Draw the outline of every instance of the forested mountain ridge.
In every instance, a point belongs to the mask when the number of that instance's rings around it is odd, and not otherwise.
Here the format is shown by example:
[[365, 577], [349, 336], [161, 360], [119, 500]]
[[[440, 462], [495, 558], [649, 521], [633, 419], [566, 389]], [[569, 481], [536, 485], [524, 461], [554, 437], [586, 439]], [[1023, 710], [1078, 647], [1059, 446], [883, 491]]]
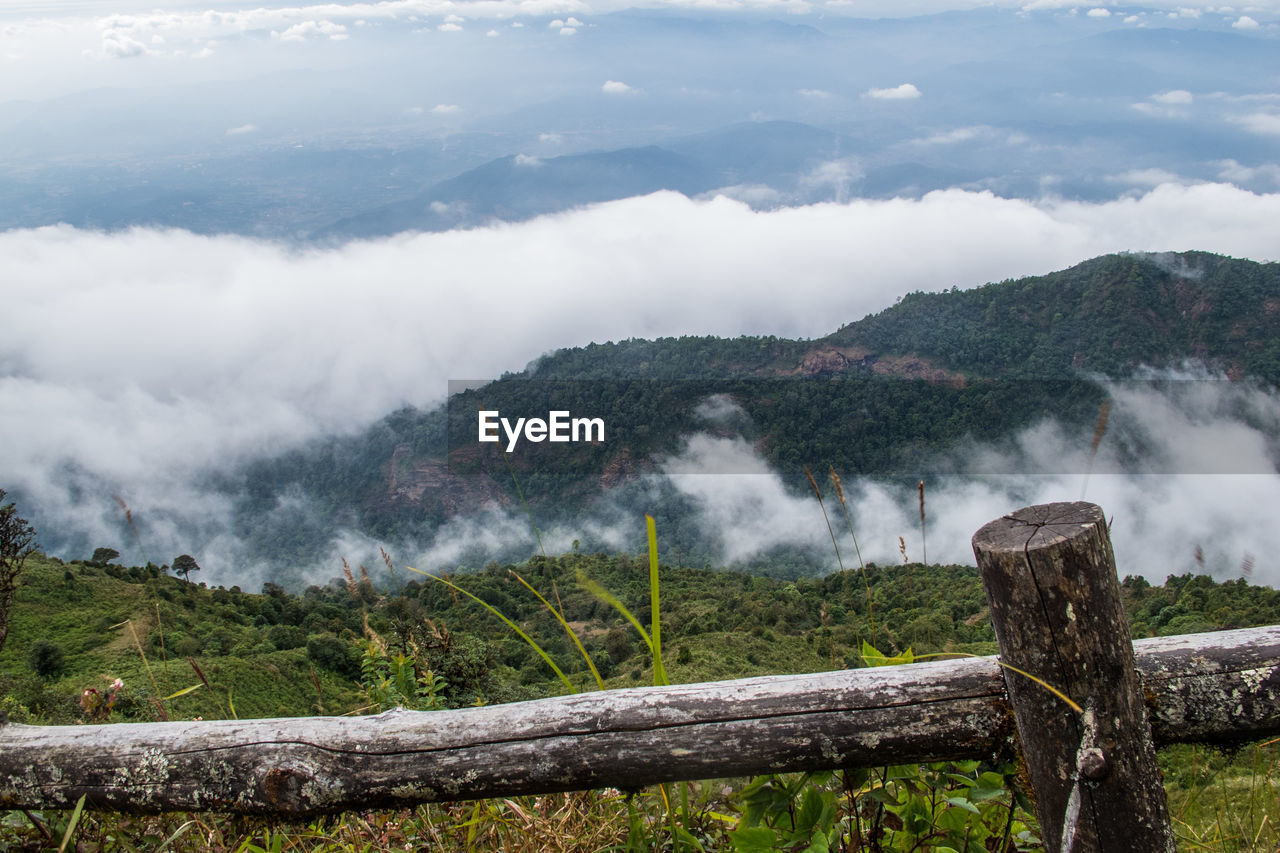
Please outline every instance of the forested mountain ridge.
[[808, 341], [762, 338], [717, 339], [709, 337], [628, 341], [563, 350], [535, 362], [524, 373], [535, 379], [624, 377], [665, 379], [728, 375], [787, 376], [870, 370], [879, 375], [940, 379], [950, 376], [1062, 378], [1084, 370], [1118, 378], [1141, 366], [1174, 366], [1191, 358], [1233, 377], [1248, 376], [1280, 384], [1280, 266], [1201, 252], [1106, 255], [1057, 272], [971, 288], [911, 293], [883, 311], [845, 325], [826, 337]]
[[1127, 254], [1102, 256], [1057, 273], [963, 290], [910, 294], [894, 307], [844, 327], [828, 338], [833, 343], [856, 344], [872, 351], [917, 354], [967, 374], [1055, 377], [1076, 369], [1121, 377], [1140, 366], [1171, 366], [1192, 358], [1237, 379], [1248, 375], [1274, 385], [1280, 382], [1280, 263], [1263, 264], [1200, 252], [1171, 254]]
[[[478, 390], [455, 394], [446, 408], [397, 411], [355, 438], [336, 439], [254, 465], [219, 484], [240, 495], [241, 537], [267, 559], [305, 560], [340, 527], [388, 541], [423, 540], [450, 519], [494, 504], [519, 509], [512, 470], [543, 520], [582, 518], [583, 511], [681, 453], [690, 434], [702, 433], [744, 439], [795, 489], [804, 489], [803, 468], [887, 477], [928, 475], [938, 455], [968, 439], [994, 440], [1049, 417], [1088, 436], [1104, 395], [1094, 378], [1131, 376], [1142, 367], [1177, 368], [1191, 361], [1232, 379], [1251, 377], [1273, 387], [1280, 382], [1280, 266], [1194, 252], [1156, 255], [1123, 254], [1100, 257], [1059, 272], [962, 290], [907, 294], [898, 303], [821, 338], [804, 341], [772, 337], [635, 339], [556, 351]], [[504, 457], [496, 445], [475, 444], [477, 408], [543, 415], [552, 408], [604, 418], [609, 439], [598, 445], [527, 445]], [[676, 523], [688, 508], [668, 494], [642, 508]], [[679, 550], [681, 558], [701, 564], [705, 555]], [[707, 400], [722, 403], [717, 416], [708, 416]], [[680, 549], [688, 544], [676, 533], [666, 543]]]

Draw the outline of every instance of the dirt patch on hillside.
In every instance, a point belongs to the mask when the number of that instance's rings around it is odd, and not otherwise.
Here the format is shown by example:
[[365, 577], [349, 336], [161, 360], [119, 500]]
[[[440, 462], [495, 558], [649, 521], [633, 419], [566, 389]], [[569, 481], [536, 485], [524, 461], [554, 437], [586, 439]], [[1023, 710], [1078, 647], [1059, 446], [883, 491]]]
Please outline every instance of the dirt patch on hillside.
[[966, 377], [962, 374], [937, 367], [926, 359], [912, 354], [902, 356], [883, 356], [876, 359], [872, 366], [872, 372], [878, 376], [926, 380], [930, 382], [961, 388], [966, 386]]

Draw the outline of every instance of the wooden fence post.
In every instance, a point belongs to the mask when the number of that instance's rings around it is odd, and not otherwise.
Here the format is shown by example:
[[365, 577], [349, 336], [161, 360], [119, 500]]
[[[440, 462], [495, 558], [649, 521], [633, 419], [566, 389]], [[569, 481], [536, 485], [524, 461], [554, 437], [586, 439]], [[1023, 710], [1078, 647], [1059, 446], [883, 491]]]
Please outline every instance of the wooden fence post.
[[983, 581], [1003, 664], [1032, 674], [1066, 693], [1084, 710], [1081, 714], [1034, 680], [1006, 668], [1005, 678], [1035, 799], [1046, 851], [1173, 853], [1174, 839], [1125, 616], [1121, 604], [1114, 557], [1104, 516], [1099, 506], [1084, 502], [1033, 505], [991, 522], [975, 533], [972, 544]]

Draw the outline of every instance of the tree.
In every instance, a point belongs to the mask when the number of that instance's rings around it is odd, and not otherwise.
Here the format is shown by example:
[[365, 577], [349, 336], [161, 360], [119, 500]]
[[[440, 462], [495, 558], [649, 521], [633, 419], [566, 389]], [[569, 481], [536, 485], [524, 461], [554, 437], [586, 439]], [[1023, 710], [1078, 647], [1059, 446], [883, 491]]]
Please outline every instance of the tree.
[[114, 549], [106, 547], [98, 547], [93, 553], [91, 559], [91, 563], [106, 564], [110, 563], [119, 557], [120, 553]]
[[[34, 530], [28, 522], [17, 514], [15, 503], [0, 506], [0, 650], [3, 648], [8, 633], [10, 608], [26, 558], [37, 549]], [[6, 494], [5, 490], [0, 488], [0, 505]]]
[[184, 554], [175, 558], [171, 567], [175, 574], [181, 574], [185, 580], [190, 583], [189, 573], [193, 571], [199, 571], [200, 568], [195, 559], [189, 555]]

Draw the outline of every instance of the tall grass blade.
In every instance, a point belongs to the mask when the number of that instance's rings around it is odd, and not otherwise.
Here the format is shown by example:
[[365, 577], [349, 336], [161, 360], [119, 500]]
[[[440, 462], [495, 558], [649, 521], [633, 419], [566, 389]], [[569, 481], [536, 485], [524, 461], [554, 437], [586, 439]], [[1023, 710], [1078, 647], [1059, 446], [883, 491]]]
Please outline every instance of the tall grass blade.
[[624, 617], [640, 634], [646, 646], [652, 651], [653, 645], [649, 634], [640, 622], [620, 600], [606, 589], [599, 582], [587, 577], [580, 569], [577, 574], [577, 582], [591, 594], [612, 607]]
[[[1078, 714], [1083, 714], [1083, 708], [1061, 690], [1043, 679], [1016, 667], [994, 658], [994, 662], [1001, 667], [1026, 677], [1047, 690], [1067, 704]], [[984, 658], [989, 657], [970, 653], [952, 651], [928, 654], [916, 655], [916, 659], [941, 657], [946, 658], [957, 657]]]
[[840, 569], [844, 572], [844, 566], [829, 518], [825, 508], [825, 504], [820, 490], [815, 479], [809, 469], [806, 466], [803, 470], [806, 477], [819, 502], [833, 545]]
[[544, 606], [558, 621], [578, 649], [581, 655], [587, 664], [596, 682], [599, 689], [604, 690], [605, 686], [600, 674], [576, 633], [567, 622], [560, 609], [554, 607], [532, 586], [514, 571], [508, 570], [511, 575], [537, 597]]
[[831, 482], [836, 488], [836, 498], [845, 511], [845, 524], [849, 525], [849, 538], [854, 540], [854, 551], [858, 557], [858, 566], [863, 576], [863, 586], [867, 591], [867, 614], [872, 622], [872, 647], [876, 642], [876, 607], [872, 602], [872, 585], [867, 578], [867, 565], [863, 560], [863, 549], [858, 547], [858, 534], [854, 533], [854, 518], [849, 513], [849, 504], [845, 499], [845, 490], [840, 483], [840, 474], [836, 474], [836, 465], [831, 465]]
[[545, 558], [547, 554], [540, 535], [540, 531], [535, 522], [532, 515], [531, 509], [523, 493], [513, 466], [506, 451], [499, 441], [499, 448], [502, 453], [504, 461], [512, 478], [514, 484], [519, 498], [526, 511], [528, 517], [538, 543], [541, 554]]
[[67, 834], [63, 835], [63, 842], [58, 849], [58, 853], [63, 853], [68, 844], [72, 843], [72, 835], [76, 834], [76, 827], [79, 826], [79, 820], [84, 812], [84, 801], [88, 796], [88, 794], [81, 794], [81, 798], [76, 801], [76, 811], [72, 811], [72, 819], [67, 825]]
[[185, 688], [184, 688], [165, 697], [162, 701], [168, 701], [191, 693], [199, 689], [204, 685], [198, 683]]
[[661, 647], [661, 629], [659, 603], [659, 568], [655, 522], [652, 516], [646, 514], [646, 524], [648, 537], [652, 642], [651, 647], [654, 664], [654, 675], [655, 685], [665, 685], [669, 683], [663, 662]]
[[79, 799], [73, 811], [66, 831], [59, 848], [59, 853], [64, 853], [68, 846], [82, 816], [87, 794], [83, 794]]
[[927, 556], [926, 523], [924, 489], [924, 483], [921, 479], [918, 484], [919, 507], [922, 541], [922, 565], [928, 565]]
[[420, 574], [444, 584], [455, 591], [465, 595], [483, 607], [497, 617], [521, 637], [548, 665], [562, 682], [570, 693], [576, 692], [570, 680], [555, 663], [540, 645], [511, 620], [495, 608], [473, 594], [447, 580], [442, 577], [425, 572], [412, 567], [406, 566], [407, 570]]
[[181, 836], [189, 830], [192, 826], [199, 825], [195, 819], [187, 821], [179, 826], [162, 844], [156, 851], [162, 851], [169, 847]]
[[1086, 470], [1082, 484], [1081, 500], [1084, 499], [1087, 486], [1100, 444], [1106, 432], [1111, 408], [1111, 399], [1103, 400], [1100, 407], [1091, 444], [1091, 448]]
[[164, 639], [163, 626], [160, 611], [159, 601], [155, 601], [155, 606], [158, 637], [160, 644], [162, 663], [167, 683], [169, 682], [169, 673], [167, 665], [167, 653]]
[[147, 555], [139, 532], [134, 522], [131, 509], [125, 501], [118, 495], [112, 495], [113, 498], [124, 512], [126, 522], [133, 533], [138, 544], [139, 550], [145, 563], [150, 566], [150, 561]]
[[111, 626], [111, 630], [121, 627], [128, 627], [131, 633], [138, 651], [143, 662], [150, 681], [156, 694], [160, 692], [157, 683], [139, 639], [131, 620], [125, 620], [124, 622]]

